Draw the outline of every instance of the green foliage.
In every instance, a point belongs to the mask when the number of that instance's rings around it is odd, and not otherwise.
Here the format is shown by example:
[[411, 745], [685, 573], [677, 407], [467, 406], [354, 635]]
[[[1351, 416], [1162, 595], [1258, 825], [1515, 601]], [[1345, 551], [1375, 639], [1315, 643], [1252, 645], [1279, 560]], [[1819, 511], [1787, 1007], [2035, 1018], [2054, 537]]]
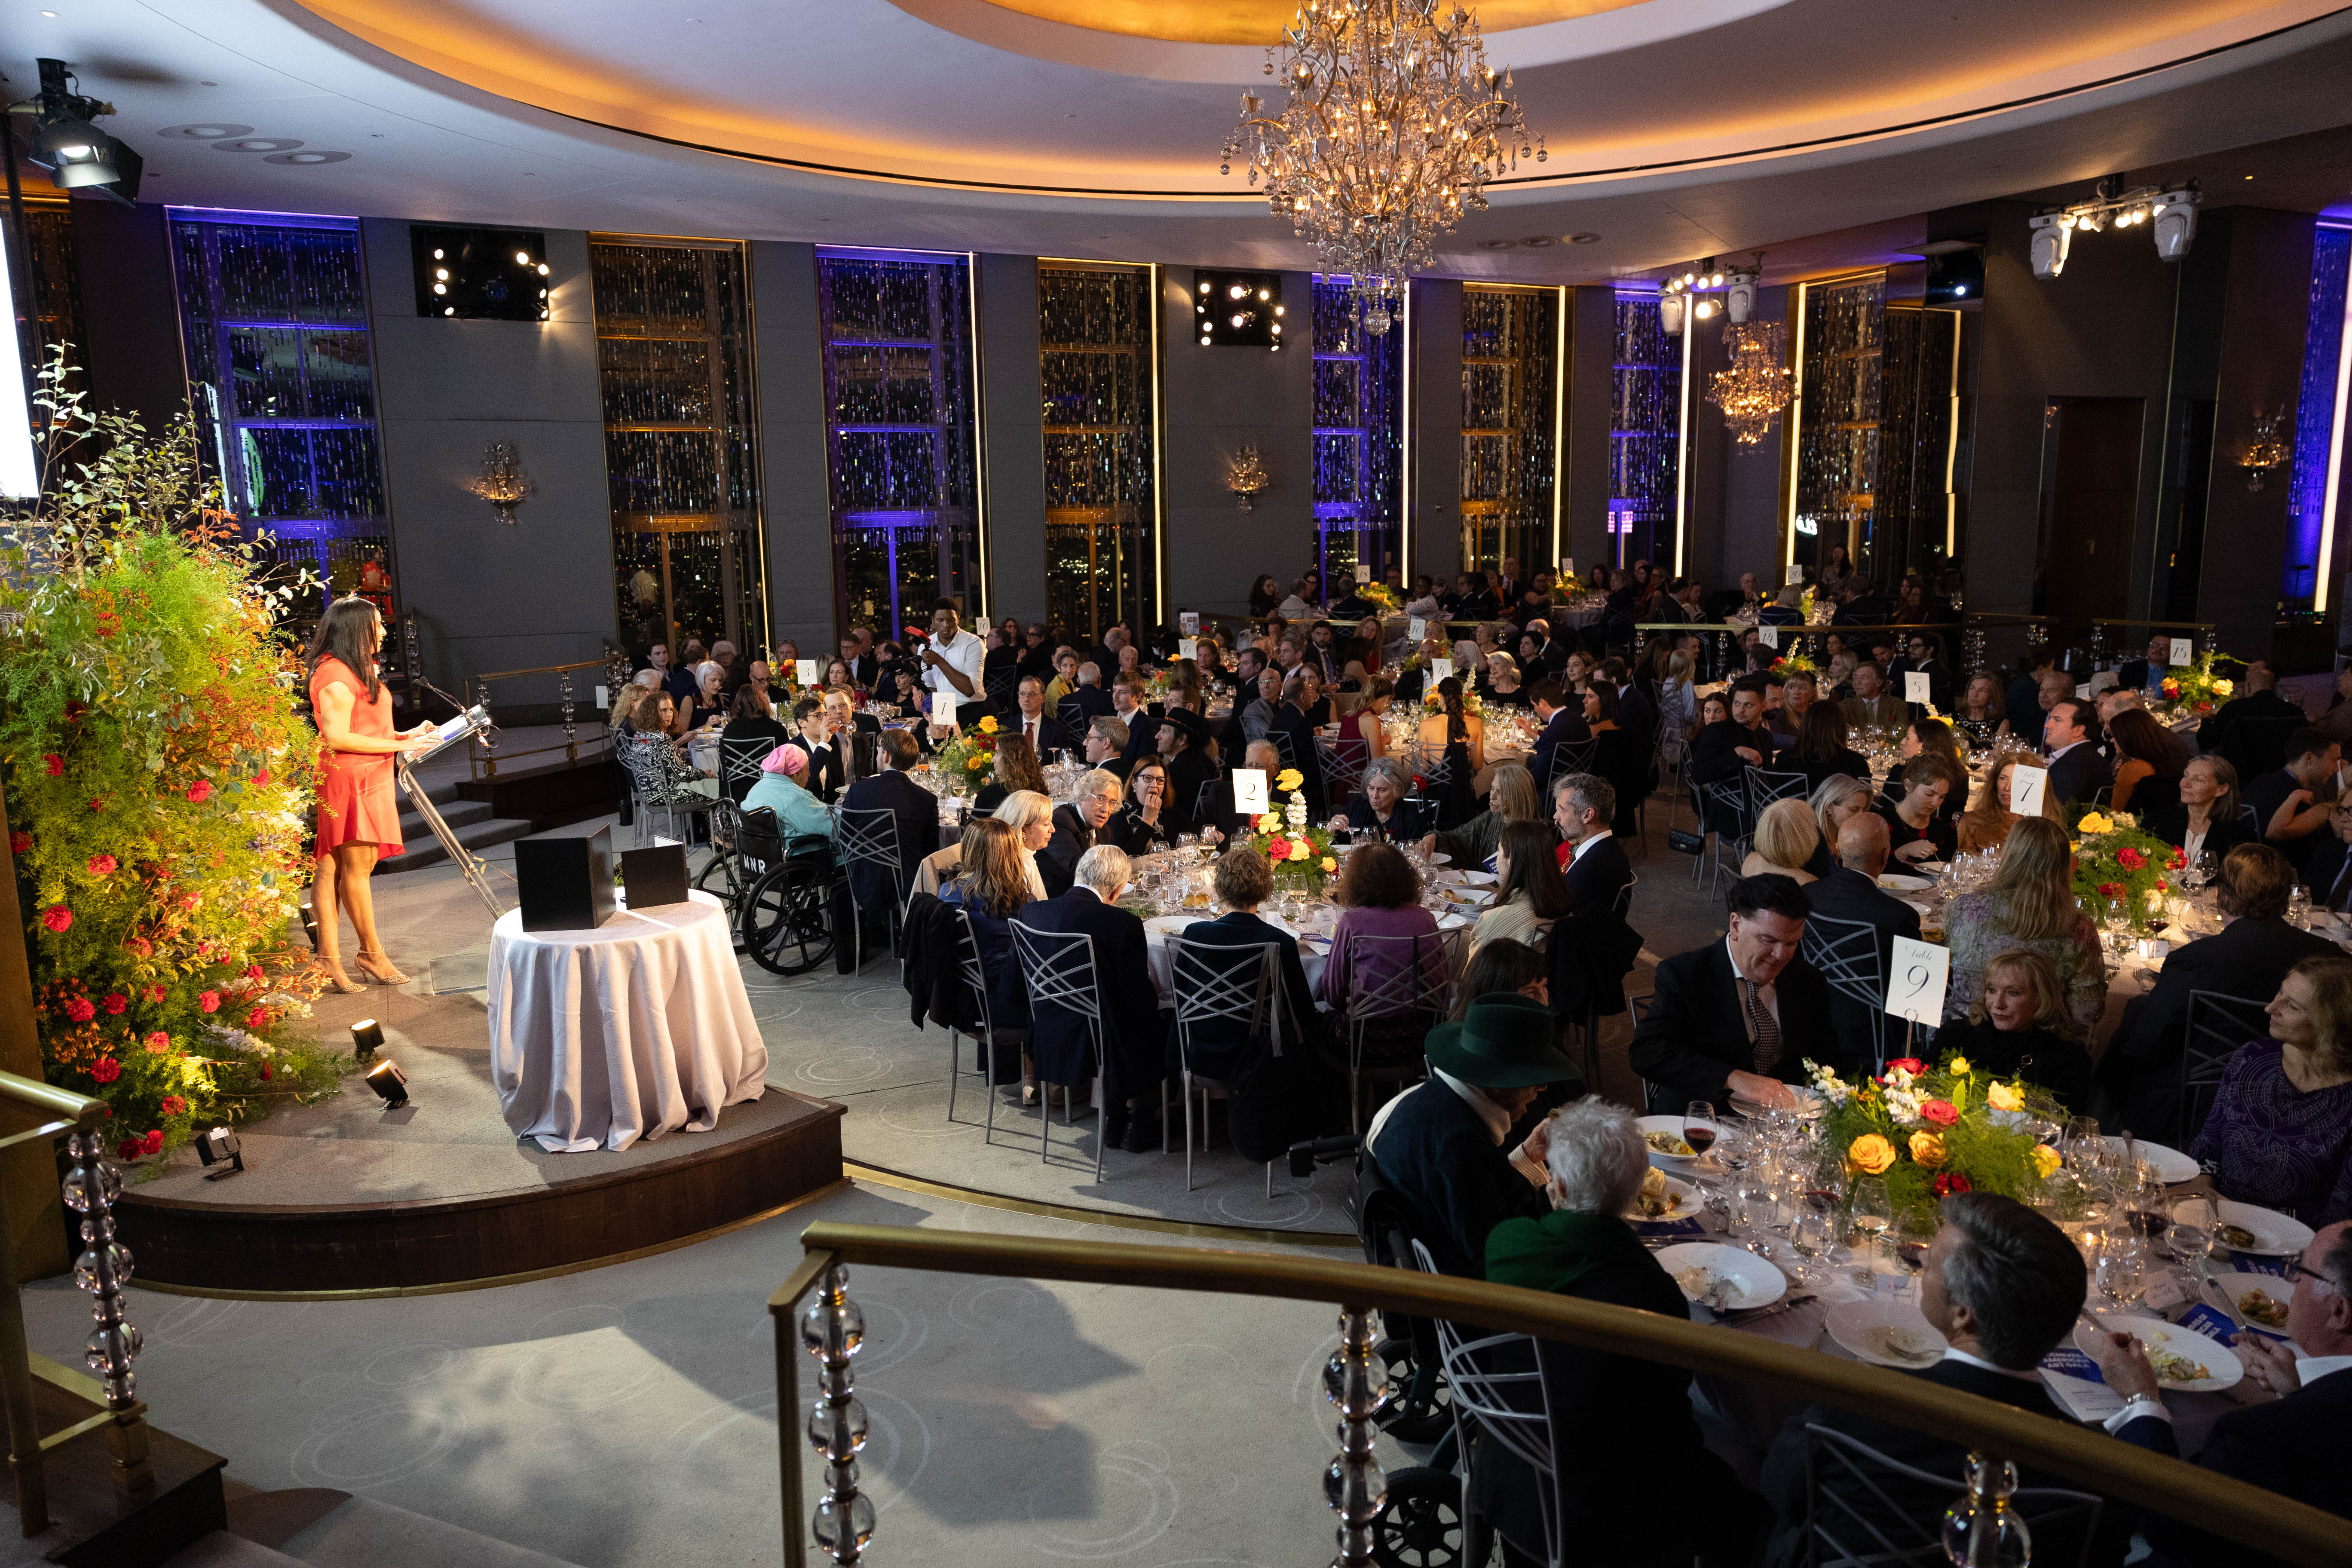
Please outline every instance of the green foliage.
[[[1825, 1068], [1811, 1067], [1812, 1083], [1830, 1103], [1822, 1131], [1831, 1146], [1845, 1157], [1848, 1184], [1864, 1174], [1877, 1174], [1885, 1183], [1896, 1213], [1929, 1217], [1945, 1190], [1980, 1190], [2032, 1202], [2058, 1157], [2036, 1139], [2030, 1117], [2014, 1118], [1987, 1103], [1993, 1090], [2018, 1103], [2047, 1101], [2045, 1091], [2019, 1080], [2003, 1081], [1981, 1070], [1958, 1071], [1965, 1059], [1948, 1054], [1933, 1066], [1907, 1058], [1888, 1062], [1885, 1075], [1849, 1085]], [[1866, 1139], [1883, 1139], [1893, 1159], [1873, 1172]], [[1923, 1132], [1937, 1142], [1923, 1150], [1915, 1142]]]
[[2071, 885], [2078, 901], [2095, 920], [2102, 917], [2108, 902], [2121, 900], [2136, 924], [2146, 925], [2172, 873], [2186, 864], [2186, 856], [2175, 847], [2139, 828], [2137, 818], [2130, 814], [2086, 809], [2077, 812], [2069, 807], [2073, 831], [2076, 834]]
[[268, 1099], [332, 1088], [336, 1068], [289, 1023], [308, 1014], [307, 959], [282, 942], [308, 868], [304, 843], [316, 741], [291, 710], [299, 661], [274, 627], [278, 597], [255, 582], [253, 547], [237, 542], [198, 463], [195, 429], [184, 416], [159, 438], [127, 416], [92, 413], [65, 384], [62, 351], [54, 351], [35, 404], [47, 412], [40, 496], [0, 523], [0, 755], [46, 1073], [50, 1081], [109, 1101], [125, 1135], [121, 1152], [152, 1153]]

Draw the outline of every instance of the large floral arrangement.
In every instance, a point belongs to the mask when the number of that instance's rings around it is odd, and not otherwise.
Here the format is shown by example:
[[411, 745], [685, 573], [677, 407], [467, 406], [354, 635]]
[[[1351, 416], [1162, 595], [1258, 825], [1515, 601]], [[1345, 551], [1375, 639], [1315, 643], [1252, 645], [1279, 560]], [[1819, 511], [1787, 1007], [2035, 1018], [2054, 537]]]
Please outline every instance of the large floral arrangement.
[[1376, 606], [1383, 616], [1401, 614], [1401, 602], [1395, 590], [1383, 582], [1369, 580], [1355, 586], [1355, 593], [1358, 597]]
[[[1462, 701], [1465, 713], [1483, 715], [1486, 710], [1483, 699], [1477, 691], [1465, 683]], [[1423, 706], [1427, 713], [1436, 714], [1444, 711], [1443, 697], [1435, 689], [1435, 683], [1430, 683], [1423, 700]]]
[[935, 763], [936, 774], [945, 781], [951, 793], [975, 792], [992, 781], [998, 721], [992, 715], [986, 715], [969, 728], [961, 728], [938, 752]]
[[2176, 847], [2142, 830], [2133, 814], [2084, 809], [2074, 826], [2073, 889], [2079, 903], [2096, 919], [2103, 916], [2109, 902], [2121, 901], [2134, 925], [2146, 925], [2153, 909], [2169, 885], [2169, 877], [2186, 865], [2186, 855]]
[[90, 414], [63, 379], [61, 354], [44, 369], [37, 404], [47, 411], [40, 496], [8, 513], [0, 540], [0, 749], [18, 896], [26, 913], [35, 1017], [47, 1080], [109, 1102], [124, 1159], [160, 1153], [202, 1125], [241, 1118], [276, 1097], [329, 1090], [337, 1069], [298, 1025], [316, 992], [308, 955], [285, 942], [310, 866], [303, 843], [316, 759], [316, 737], [292, 712], [301, 662], [276, 627], [285, 594], [258, 583], [254, 546], [238, 542], [198, 468], [196, 431], [184, 416], [158, 439], [128, 416]]
[[1303, 776], [1296, 768], [1285, 768], [1274, 779], [1274, 791], [1288, 796], [1279, 808], [1257, 816], [1245, 843], [1267, 857], [1278, 885], [1306, 890], [1319, 890], [1326, 879], [1339, 869], [1328, 830], [1311, 824], [1302, 791]]
[[2177, 668], [2164, 679], [2161, 687], [2162, 695], [2175, 711], [2197, 714], [2210, 713], [2219, 701], [2225, 701], [2234, 695], [2234, 680], [2215, 674], [2216, 662], [2239, 662], [2216, 648], [2209, 647], [2189, 665]]
[[1884, 1179], [1896, 1212], [1930, 1215], [1937, 1201], [1951, 1193], [1981, 1190], [2028, 1201], [2062, 1160], [2055, 1150], [2037, 1140], [2024, 1114], [2030, 1086], [1979, 1071], [1962, 1057], [1948, 1056], [1933, 1067], [1916, 1058], [1891, 1059], [1882, 1075], [1852, 1084], [1810, 1059], [1805, 1062], [1813, 1087], [1827, 1102], [1824, 1134], [1843, 1155], [1848, 1184], [1867, 1175]]
[[1792, 650], [1775, 658], [1770, 668], [1784, 678], [1800, 672], [1818, 676], [1820, 667], [1801, 650]]

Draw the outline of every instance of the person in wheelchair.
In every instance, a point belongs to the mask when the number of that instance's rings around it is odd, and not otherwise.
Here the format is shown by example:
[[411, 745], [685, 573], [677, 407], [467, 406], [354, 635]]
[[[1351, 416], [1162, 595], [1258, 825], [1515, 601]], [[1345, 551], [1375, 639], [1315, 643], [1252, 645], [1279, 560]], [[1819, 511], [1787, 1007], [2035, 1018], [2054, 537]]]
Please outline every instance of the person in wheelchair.
[[835, 816], [806, 787], [811, 759], [800, 745], [789, 743], [773, 748], [759, 763], [762, 777], [753, 784], [741, 805], [745, 811], [766, 809], [774, 811], [782, 835], [787, 842], [803, 837], [834, 838], [835, 828]]

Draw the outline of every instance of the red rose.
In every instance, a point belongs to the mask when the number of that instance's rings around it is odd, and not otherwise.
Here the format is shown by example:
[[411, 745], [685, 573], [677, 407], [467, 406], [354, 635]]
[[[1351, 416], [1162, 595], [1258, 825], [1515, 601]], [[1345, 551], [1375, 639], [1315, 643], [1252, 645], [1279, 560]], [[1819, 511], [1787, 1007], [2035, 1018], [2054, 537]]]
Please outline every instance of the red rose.
[[161, 1004], [164, 999], [166, 994], [165, 988], [160, 984], [151, 984], [146, 991], [147, 1000], [152, 1004]]
[[65, 770], [63, 758], [58, 753], [47, 753], [43, 759], [48, 776], [55, 777], [61, 776]]
[[112, 1056], [101, 1056], [93, 1062], [90, 1068], [90, 1076], [97, 1083], [103, 1084], [111, 1083], [120, 1078], [121, 1070], [121, 1064]]
[[268, 1013], [265, 1007], [255, 1006], [247, 1015], [245, 1020], [245, 1027], [249, 1030], [258, 1030], [266, 1026], [268, 1022]]
[[267, 787], [270, 782], [271, 773], [266, 769], [259, 772], [252, 782], [256, 787]]
[[142, 1141], [134, 1136], [126, 1138], [117, 1144], [116, 1152], [118, 1158], [126, 1161], [135, 1160], [140, 1157], [142, 1151]]
[[41, 919], [43, 925], [52, 933], [62, 933], [70, 928], [74, 921], [73, 912], [66, 906], [59, 905], [51, 907], [43, 912]]
[[220, 1005], [220, 997], [218, 992], [208, 990], [202, 993], [198, 999], [201, 1012], [211, 1014], [216, 1012]]
[[127, 1006], [129, 999], [118, 992], [106, 996], [103, 1005], [109, 1016], [120, 1016]]
[[265, 978], [264, 972], [261, 966], [256, 963], [247, 966], [245, 972], [246, 978], [257, 982]]
[[1270, 860], [1277, 862], [1288, 859], [1290, 852], [1290, 843], [1286, 837], [1276, 837], [1269, 841], [1267, 853]]
[[1972, 1184], [1966, 1175], [1956, 1173], [1944, 1173], [1935, 1177], [1931, 1184], [1933, 1194], [1939, 1198], [1957, 1193], [1968, 1193], [1972, 1191]]
[[93, 1018], [96, 1010], [92, 1003], [86, 997], [75, 996], [66, 1004], [66, 1015], [75, 1023], [88, 1023]]
[[2112, 882], [2099, 884], [2098, 890], [2102, 897], [2112, 900], [2123, 897], [2126, 890], [2122, 884]]
[[2147, 858], [2139, 851], [2128, 846], [2118, 848], [2117, 857], [2119, 865], [2127, 871], [2135, 871], [2144, 868], [2147, 864]]
[[118, 868], [119, 862], [111, 855], [99, 854], [90, 858], [87, 864], [90, 874], [96, 876], [109, 876]]
[[1942, 1127], [1949, 1127], [1958, 1120], [1958, 1111], [1948, 1101], [1941, 1100], [1930, 1100], [1921, 1103], [1919, 1109], [1921, 1116], [1926, 1120]]
[[19, 830], [12, 832], [10, 843], [12, 853], [20, 856], [28, 852], [32, 844], [31, 835], [27, 831]]
[[185, 1100], [181, 1097], [174, 1095], [163, 1097], [160, 1103], [160, 1110], [167, 1116], [177, 1116], [184, 1113], [187, 1108]]
[[208, 799], [214, 789], [210, 781], [199, 780], [186, 790], [186, 797], [190, 802], [201, 804]]
[[141, 1142], [142, 1152], [149, 1156], [162, 1152], [164, 1142], [164, 1135], [161, 1130], [150, 1130]]
[[259, 1075], [262, 1080], [266, 1082], [271, 1080], [273, 1077], [273, 1069], [268, 1062], [262, 1062], [259, 1068]]
[[1891, 1073], [1899, 1068], [1915, 1076], [1922, 1074], [1927, 1070], [1925, 1062], [1917, 1058], [1904, 1058], [1890, 1059], [1886, 1064], [1887, 1072]]
[[155, 1031], [147, 1036], [144, 1042], [146, 1050], [151, 1054], [163, 1054], [168, 1050], [169, 1037], [163, 1031]]

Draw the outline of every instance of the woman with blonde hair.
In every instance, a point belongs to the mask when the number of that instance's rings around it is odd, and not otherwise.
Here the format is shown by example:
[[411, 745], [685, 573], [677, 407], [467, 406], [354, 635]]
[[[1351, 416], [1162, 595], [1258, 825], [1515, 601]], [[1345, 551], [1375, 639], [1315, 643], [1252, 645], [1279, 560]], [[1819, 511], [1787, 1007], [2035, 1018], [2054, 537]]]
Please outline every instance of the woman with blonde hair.
[[2011, 734], [2011, 726], [2005, 711], [2005, 698], [1997, 678], [1981, 671], [1969, 679], [1951, 721], [1954, 728], [1968, 735], [1974, 748], [1980, 750]]
[[2054, 965], [2043, 953], [2023, 948], [2006, 948], [1986, 963], [1981, 994], [1963, 1022], [1947, 1024], [1937, 1030], [1936, 1048], [1962, 1056], [1977, 1070], [2047, 1088], [2071, 1111], [2088, 1108], [2094, 1067], [2083, 1044], [2056, 1031], [2067, 1007], [2065, 993]]
[[1817, 879], [1828, 876], [1835, 866], [1834, 847], [1845, 821], [1873, 810], [1874, 792], [1868, 778], [1838, 773], [1826, 777], [1811, 793], [1808, 800], [1821, 838], [1811, 858], [1804, 868]]
[[2229, 1058], [2213, 1106], [2188, 1152], [2215, 1172], [2214, 1187], [2224, 1197], [2285, 1212], [2315, 1226], [2352, 1214], [2352, 960], [2332, 955], [2306, 958], [2290, 971], [2266, 1009], [2272, 1037], [2246, 1043]]
[[[2011, 745], [1997, 751], [1990, 764], [1993, 783], [1955, 823], [1957, 850], [1963, 853], [1982, 851], [2003, 844], [2021, 816], [2011, 807], [2015, 770], [2021, 766], [2039, 768], [2044, 764], [2039, 754], [2021, 745]], [[2043, 816], [2055, 822], [2062, 804], [2044, 792]]]
[[1490, 783], [1487, 811], [1451, 830], [1433, 833], [1422, 840], [1421, 847], [1427, 853], [1442, 852], [1450, 857], [1450, 865], [1458, 869], [1476, 869], [1487, 868], [1506, 826], [1513, 822], [1542, 822], [1547, 815], [1531, 773], [1523, 764], [1513, 763], [1496, 767]]
[[1822, 831], [1809, 800], [1793, 796], [1772, 802], [1759, 817], [1753, 835], [1753, 848], [1744, 859], [1739, 875], [1743, 878], [1768, 873], [1785, 874], [1801, 885], [1818, 879], [1816, 874], [1805, 868], [1822, 847]]
[[1024, 789], [1013, 792], [992, 812], [993, 818], [1013, 828], [1023, 861], [1024, 874], [1034, 900], [1041, 901], [1049, 897], [1035, 856], [1052, 840], [1052, 805], [1050, 797], [1045, 793]]
[[1986, 889], [1953, 898], [1946, 918], [1950, 969], [1945, 1016], [1949, 1022], [1962, 1019], [1982, 1001], [1987, 970], [1992, 959], [2013, 948], [2039, 952], [2051, 963], [2066, 996], [2063, 1015], [2051, 1026], [2070, 1039], [2087, 1042], [2100, 1019], [2107, 994], [2104, 958], [2094, 921], [2079, 908], [2073, 889], [2070, 840], [2064, 827], [2046, 818], [2030, 817], [2016, 823], [2004, 844], [2000, 868]]

